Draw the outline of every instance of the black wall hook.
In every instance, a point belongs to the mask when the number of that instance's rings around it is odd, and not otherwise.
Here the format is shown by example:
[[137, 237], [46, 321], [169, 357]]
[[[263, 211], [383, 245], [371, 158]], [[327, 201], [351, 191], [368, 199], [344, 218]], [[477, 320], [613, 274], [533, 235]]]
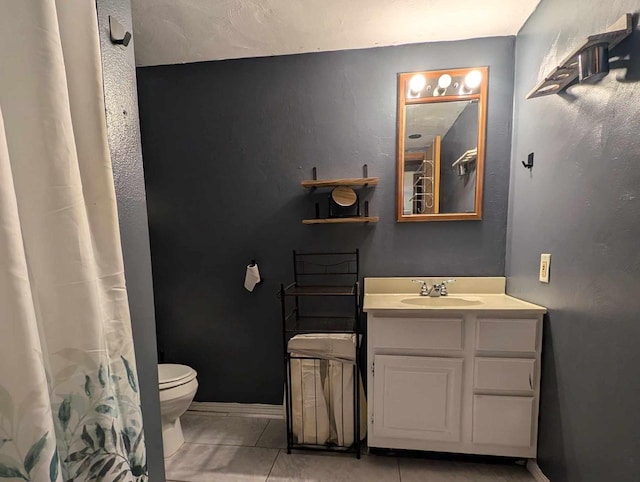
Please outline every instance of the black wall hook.
[[528, 160], [526, 164], [523, 160], [522, 162], [522, 165], [530, 170], [532, 170], [532, 168], [534, 164], [534, 153], [530, 153], [528, 156]]

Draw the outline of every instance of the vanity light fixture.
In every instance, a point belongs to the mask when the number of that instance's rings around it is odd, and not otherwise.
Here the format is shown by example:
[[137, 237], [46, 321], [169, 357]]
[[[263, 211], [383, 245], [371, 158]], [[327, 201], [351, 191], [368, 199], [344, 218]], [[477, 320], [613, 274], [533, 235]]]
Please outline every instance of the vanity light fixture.
[[433, 94], [435, 96], [441, 96], [445, 94], [447, 88], [451, 85], [452, 81], [452, 77], [448, 74], [442, 74], [438, 79], [438, 85], [436, 89], [434, 89]]
[[480, 85], [482, 81], [482, 73], [477, 70], [472, 70], [464, 77], [463, 81], [459, 83], [455, 82], [452, 86], [457, 90], [459, 86], [459, 95], [468, 95], [473, 93]]
[[438, 82], [438, 87], [442, 89], [445, 89], [450, 86], [452, 81], [452, 77], [448, 74], [444, 74], [439, 77]]
[[468, 73], [465, 77], [464, 82], [465, 87], [470, 90], [474, 90], [480, 86], [482, 79], [482, 75], [480, 71], [476, 70], [472, 70], [472, 71]]
[[527, 99], [558, 93], [565, 90], [577, 77], [581, 83], [594, 83], [606, 76], [609, 71], [609, 51], [631, 34], [633, 30], [632, 19], [632, 14], [626, 14], [602, 33], [589, 36], [581, 46], [572, 53], [527, 95]]
[[418, 94], [425, 88], [426, 84], [426, 78], [420, 74], [416, 74], [411, 78], [409, 82], [409, 86], [410, 92], [414, 94]]

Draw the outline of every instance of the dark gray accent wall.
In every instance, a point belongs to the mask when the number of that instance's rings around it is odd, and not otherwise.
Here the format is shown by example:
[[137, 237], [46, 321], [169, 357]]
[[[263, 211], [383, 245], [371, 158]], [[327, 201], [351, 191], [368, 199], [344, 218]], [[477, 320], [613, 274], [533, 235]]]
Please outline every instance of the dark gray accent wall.
[[[638, 11], [640, 4], [637, 0], [606, 2], [595, 0], [572, 2], [561, 0], [543, 0], [517, 37], [514, 135], [507, 256], [508, 293], [549, 307], [544, 331], [538, 463], [550, 480], [564, 482], [638, 481], [640, 476], [640, 299], [640, 101], [640, 35], [636, 32], [612, 53], [627, 59], [612, 63], [615, 68], [598, 86], [573, 86], [565, 94], [525, 100], [526, 93], [589, 35], [602, 32], [624, 13]], [[537, 281], [540, 253], [552, 253], [549, 285]], [[535, 153], [535, 164], [531, 173], [520, 165], [531, 151]]]
[[[276, 294], [279, 283], [293, 281], [291, 250], [362, 250], [362, 276], [459, 275], [504, 275], [514, 59], [514, 37], [499, 37], [464, 41], [143, 68], [137, 69], [159, 345], [166, 361], [189, 364], [197, 370], [200, 387], [195, 400], [281, 404], [283, 385], [280, 309]], [[396, 223], [396, 113], [397, 73], [410, 71], [490, 65], [485, 216], [482, 222]], [[327, 193], [306, 194], [299, 183], [317, 166], [320, 178], [359, 177], [366, 162], [370, 175], [381, 177], [380, 185], [366, 193], [372, 214], [381, 216], [378, 225], [303, 225], [300, 220], [314, 216], [313, 201], [320, 198], [324, 212]], [[243, 289], [244, 268], [255, 257], [266, 281], [251, 294]]]
[[478, 102], [472, 102], [462, 111], [441, 142], [441, 154], [440, 205], [440, 213], [462, 213], [475, 211], [475, 195], [477, 170], [475, 161], [469, 164], [469, 173], [463, 176], [459, 176], [457, 167], [452, 169], [452, 164], [469, 149], [477, 147], [478, 143]]
[[127, 48], [110, 43], [108, 15], [112, 15], [131, 32], [131, 21], [130, 0], [97, 0], [101, 45], [108, 134], [114, 175], [126, 279], [138, 373], [150, 482], [165, 481], [157, 371], [156, 337], [146, 201], [140, 139], [133, 42]]

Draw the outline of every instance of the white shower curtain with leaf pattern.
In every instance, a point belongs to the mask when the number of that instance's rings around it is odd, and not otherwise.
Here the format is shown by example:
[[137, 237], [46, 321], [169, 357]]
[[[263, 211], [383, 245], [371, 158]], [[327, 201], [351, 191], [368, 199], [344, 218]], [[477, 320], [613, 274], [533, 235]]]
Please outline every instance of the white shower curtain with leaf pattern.
[[54, 481], [93, 480], [114, 482], [147, 480], [145, 444], [117, 217], [113, 177], [107, 141], [96, 7], [92, 0], [0, 0], [0, 480]]

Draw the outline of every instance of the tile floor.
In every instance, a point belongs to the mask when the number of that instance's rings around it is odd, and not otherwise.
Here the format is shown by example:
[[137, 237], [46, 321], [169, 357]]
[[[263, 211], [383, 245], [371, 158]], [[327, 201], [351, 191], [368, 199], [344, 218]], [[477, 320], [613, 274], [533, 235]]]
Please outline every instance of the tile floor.
[[359, 460], [350, 455], [295, 453], [287, 456], [284, 420], [194, 412], [187, 412], [181, 419], [186, 443], [176, 454], [165, 460], [167, 481], [190, 482], [365, 482], [381, 481], [386, 482], [534, 482], [533, 478], [524, 467], [513, 465], [499, 465], [401, 456], [365, 455]]

